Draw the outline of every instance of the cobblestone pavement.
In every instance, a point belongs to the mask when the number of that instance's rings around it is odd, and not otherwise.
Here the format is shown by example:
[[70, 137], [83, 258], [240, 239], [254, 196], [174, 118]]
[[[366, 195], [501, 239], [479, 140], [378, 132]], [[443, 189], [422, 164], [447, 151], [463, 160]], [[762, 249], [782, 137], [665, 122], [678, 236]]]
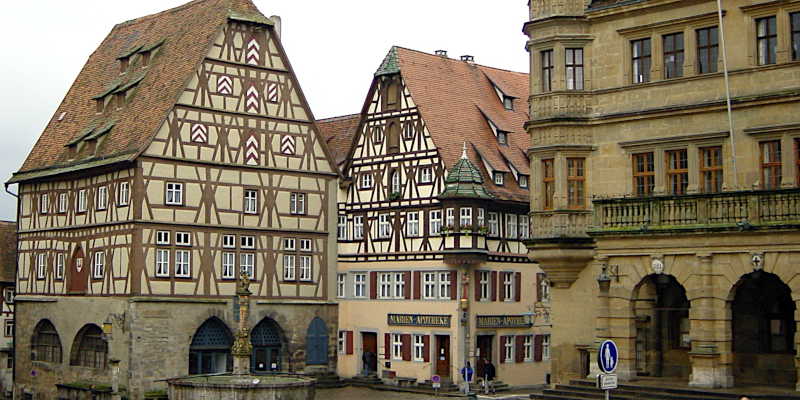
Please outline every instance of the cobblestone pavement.
[[[373, 389], [358, 387], [347, 387], [338, 389], [320, 389], [316, 390], [316, 400], [430, 400], [437, 398], [429, 395], [410, 393], [373, 390]], [[438, 397], [441, 399], [454, 399], [451, 397]]]

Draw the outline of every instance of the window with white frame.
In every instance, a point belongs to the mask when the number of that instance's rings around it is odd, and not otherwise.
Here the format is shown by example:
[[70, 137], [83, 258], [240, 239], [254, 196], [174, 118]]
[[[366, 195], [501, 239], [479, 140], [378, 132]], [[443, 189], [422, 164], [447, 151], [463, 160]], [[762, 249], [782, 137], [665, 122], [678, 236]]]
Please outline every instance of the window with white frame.
[[253, 236], [246, 236], [242, 235], [244, 236], [240, 236], [240, 247], [243, 249], [255, 249], [255, 237]]
[[258, 194], [257, 190], [247, 189], [244, 192], [244, 213], [251, 214], [256, 214], [258, 205]]
[[339, 298], [344, 298], [345, 296], [346, 284], [346, 274], [342, 273], [338, 273], [337, 276], [337, 283], [336, 296]]
[[493, 174], [493, 180], [496, 185], [500, 186], [504, 185], [504, 173], [495, 171]]
[[407, 212], [406, 231], [406, 236], [415, 237], [419, 236], [420, 232], [420, 212]]
[[65, 213], [67, 210], [67, 206], [68, 200], [67, 193], [63, 192], [59, 194], [58, 203], [58, 212], [61, 213]]
[[354, 216], [353, 219], [353, 239], [358, 240], [364, 239], [363, 238], [364, 227], [363, 220], [364, 216]]
[[464, 207], [460, 208], [460, 218], [459, 225], [461, 228], [465, 228], [471, 226], [472, 224], [472, 209], [468, 207]]
[[157, 231], [156, 234], [156, 244], [161, 245], [169, 245], [170, 243], [170, 232], [168, 231]]
[[361, 176], [360, 185], [360, 189], [368, 189], [372, 188], [373, 184], [373, 177], [371, 173], [362, 173]]
[[179, 246], [191, 246], [191, 236], [189, 232], [176, 232], [175, 235], [175, 244]]
[[478, 227], [484, 227], [485, 225], [485, 210], [482, 208], [478, 208], [477, 211], [477, 219], [476, 223]]
[[547, 334], [542, 336], [542, 359], [545, 360], [549, 360], [550, 358], [550, 336], [551, 335]]
[[528, 176], [526, 175], [519, 175], [519, 186], [522, 188], [528, 188]]
[[420, 183], [424, 183], [423, 184], [432, 182], [432, 168], [429, 166], [425, 166], [420, 168]]
[[437, 272], [422, 272], [423, 284], [423, 292], [422, 294], [424, 299], [436, 299], [436, 284]]
[[442, 225], [442, 210], [431, 210], [430, 213], [429, 229], [431, 235], [436, 235], [440, 234]]
[[46, 254], [44, 253], [39, 253], [37, 256], [36, 271], [37, 279], [43, 279], [45, 278], [46, 268]]
[[247, 274], [250, 279], [255, 279], [255, 253], [241, 253], [240, 256], [240, 271]]
[[455, 224], [454, 213], [454, 209], [452, 208], [447, 208], [446, 211], [446, 226], [448, 229], [453, 228]]
[[13, 304], [14, 302], [15, 293], [15, 289], [10, 287], [8, 287], [4, 289], [3, 293], [3, 297], [6, 304]]
[[165, 203], [168, 205], [183, 205], [183, 184], [181, 183], [168, 182], [166, 185], [166, 198]]
[[439, 299], [449, 299], [451, 296], [450, 290], [451, 286], [451, 272], [439, 272]]
[[234, 235], [227, 234], [222, 236], [222, 247], [225, 248], [235, 248], [236, 246], [236, 236]]
[[78, 192], [77, 200], [76, 205], [76, 211], [79, 213], [86, 212], [86, 189], [80, 189]]
[[381, 238], [388, 238], [391, 236], [392, 228], [391, 230], [390, 215], [388, 214], [380, 214], [379, 219], [378, 230], [379, 228], [378, 237]]
[[529, 222], [529, 216], [525, 215], [520, 215], [519, 218], [519, 235], [521, 239], [528, 239], [529, 237], [529, 231], [530, 227]]
[[312, 257], [308, 255], [299, 255], [300, 263], [300, 273], [299, 280], [304, 281], [312, 281]]
[[510, 363], [514, 362], [514, 336], [503, 336], [503, 344], [505, 357], [503, 362]]
[[353, 297], [356, 298], [362, 298], [366, 297], [366, 273], [354, 273], [353, 276], [354, 285], [353, 290], [354, 288]]
[[97, 190], [97, 194], [95, 198], [95, 206], [97, 210], [105, 210], [107, 206], [108, 201], [108, 197], [107, 186], [100, 186]]
[[158, 277], [168, 277], [170, 273], [169, 269], [170, 259], [170, 251], [166, 249], [156, 249], [155, 276]]
[[293, 238], [285, 238], [284, 241], [284, 250], [296, 250], [295, 239]]
[[424, 335], [414, 335], [414, 340], [413, 347], [414, 345], [413, 360], [416, 361], [424, 361], [424, 352], [425, 348], [424, 341]]
[[338, 216], [337, 225], [337, 236], [338, 240], [346, 240], [347, 238], [347, 216], [345, 215], [340, 215]]
[[[549, 280], [545, 279], [541, 279], [539, 282], [540, 291], [541, 295], [541, 301], [546, 303], [550, 301], [550, 284]], [[542, 276], [544, 275], [543, 273]]]
[[504, 297], [505, 301], [514, 301], [514, 272], [503, 272], [503, 283]]
[[222, 279], [236, 279], [235, 273], [236, 269], [235, 261], [236, 257], [236, 253], [230, 252], [222, 252]]
[[47, 214], [49, 209], [48, 205], [49, 201], [49, 197], [48, 194], [44, 193], [45, 194], [40, 194], [39, 201], [39, 212], [42, 214]]
[[13, 337], [14, 335], [14, 327], [15, 321], [12, 319], [6, 319], [4, 322], [4, 336], [7, 337]]
[[129, 204], [130, 192], [129, 182], [121, 182], [118, 187], [117, 200], [117, 204], [120, 206], [125, 206]]
[[105, 270], [105, 253], [102, 251], [98, 251], [94, 253], [94, 260], [92, 272], [92, 278], [97, 279], [103, 278]]
[[402, 360], [402, 339], [401, 334], [391, 334], [392, 344], [392, 359], [398, 360]]
[[393, 288], [394, 286], [394, 298], [399, 299], [404, 298], [405, 288], [405, 284], [404, 273], [400, 272], [398, 273], [394, 273]]
[[286, 281], [293, 281], [296, 279], [295, 270], [295, 261], [296, 259], [294, 255], [283, 255], [283, 279]]
[[347, 332], [345, 331], [341, 331], [341, 329], [338, 333], [337, 340], [337, 352], [340, 354], [344, 354], [346, 350], [345, 347], [346, 336]]
[[513, 214], [506, 214], [506, 238], [513, 239], [517, 238], [517, 215]]
[[479, 277], [480, 277], [479, 283], [480, 299], [478, 300], [484, 301], [489, 300], [490, 296], [490, 281], [491, 271], [480, 271]]
[[392, 280], [391, 273], [378, 273], [379, 285], [379, 298], [386, 299], [392, 298], [391, 289], [392, 284], [391, 282]]
[[63, 279], [64, 275], [65, 261], [65, 254], [63, 253], [59, 253], [56, 255], [55, 278], [56, 280], [60, 280]]
[[533, 359], [533, 343], [532, 336], [528, 335], [524, 337], [523, 345], [524, 357], [524, 361], [532, 361]]
[[302, 251], [308, 251], [308, 252], [312, 251], [312, 243], [311, 239], [299, 239], [299, 245], [300, 243], [299, 250]]
[[488, 232], [489, 236], [495, 237], [499, 235], [499, 228], [498, 213], [494, 212], [488, 212]]
[[301, 215], [306, 213], [306, 205], [305, 207], [306, 199], [306, 195], [303, 193], [292, 192], [290, 196], [290, 214], [297, 215]]
[[391, 193], [389, 194], [400, 194], [402, 189], [400, 171], [398, 170], [394, 170], [391, 174], [390, 180], [391, 188]]
[[191, 277], [191, 258], [189, 250], [175, 250], [175, 276], [185, 278]]

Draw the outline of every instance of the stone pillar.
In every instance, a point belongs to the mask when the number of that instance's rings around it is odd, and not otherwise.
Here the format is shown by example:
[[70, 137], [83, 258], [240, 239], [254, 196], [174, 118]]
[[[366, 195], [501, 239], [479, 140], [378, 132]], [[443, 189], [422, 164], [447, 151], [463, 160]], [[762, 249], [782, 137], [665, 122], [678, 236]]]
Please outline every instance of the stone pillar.
[[250, 340], [249, 325], [249, 298], [252, 293], [249, 290], [250, 279], [246, 272], [241, 272], [239, 286], [237, 290], [237, 295], [239, 299], [239, 324], [231, 351], [234, 358], [233, 363], [233, 375], [247, 375], [250, 371], [250, 362], [252, 350], [252, 345]]

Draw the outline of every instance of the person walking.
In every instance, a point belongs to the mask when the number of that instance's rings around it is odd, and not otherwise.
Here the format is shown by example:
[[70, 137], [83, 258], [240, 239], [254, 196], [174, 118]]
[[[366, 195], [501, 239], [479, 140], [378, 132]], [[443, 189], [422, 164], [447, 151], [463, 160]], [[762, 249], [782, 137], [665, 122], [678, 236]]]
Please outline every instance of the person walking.
[[473, 378], [474, 372], [469, 361], [467, 361], [466, 366], [461, 369], [461, 373], [463, 381], [463, 386], [464, 394], [467, 395], [469, 394], [469, 385]]
[[495, 366], [494, 366], [489, 359], [485, 359], [484, 372], [484, 388], [485, 394], [489, 394], [490, 390], [492, 394], [495, 394], [494, 382], [496, 374]]

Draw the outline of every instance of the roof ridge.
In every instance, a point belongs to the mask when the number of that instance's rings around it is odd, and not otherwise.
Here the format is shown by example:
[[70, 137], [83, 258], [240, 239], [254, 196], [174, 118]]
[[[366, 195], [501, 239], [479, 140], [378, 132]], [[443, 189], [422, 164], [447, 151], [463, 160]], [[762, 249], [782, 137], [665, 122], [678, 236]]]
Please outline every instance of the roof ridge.
[[342, 120], [356, 116], [360, 116], [360, 113], [350, 113], [352, 114], [348, 114], [330, 117], [316, 119], [317, 122]]
[[200, 3], [211, 1], [220, 1], [218, 0], [192, 0], [188, 2], [181, 5], [176, 6], [172, 8], [164, 10], [151, 14], [139, 17], [129, 20], [118, 23], [115, 27], [118, 27], [130, 25], [141, 22], [143, 22], [162, 16], [162, 15], [183, 10], [194, 6]]
[[[407, 47], [395, 45], [391, 47], [398, 49], [401, 49], [414, 52], [428, 56], [459, 63], [467, 63], [467, 61], [463, 61], [459, 59], [449, 57], [444, 57], [431, 53], [426, 52], [421, 50], [413, 49]], [[511, 70], [482, 64], [474, 62], [469, 63], [476, 67], [482, 68], [486, 68], [498, 71], [511, 73], [523, 75], [529, 75], [529, 73]]]

